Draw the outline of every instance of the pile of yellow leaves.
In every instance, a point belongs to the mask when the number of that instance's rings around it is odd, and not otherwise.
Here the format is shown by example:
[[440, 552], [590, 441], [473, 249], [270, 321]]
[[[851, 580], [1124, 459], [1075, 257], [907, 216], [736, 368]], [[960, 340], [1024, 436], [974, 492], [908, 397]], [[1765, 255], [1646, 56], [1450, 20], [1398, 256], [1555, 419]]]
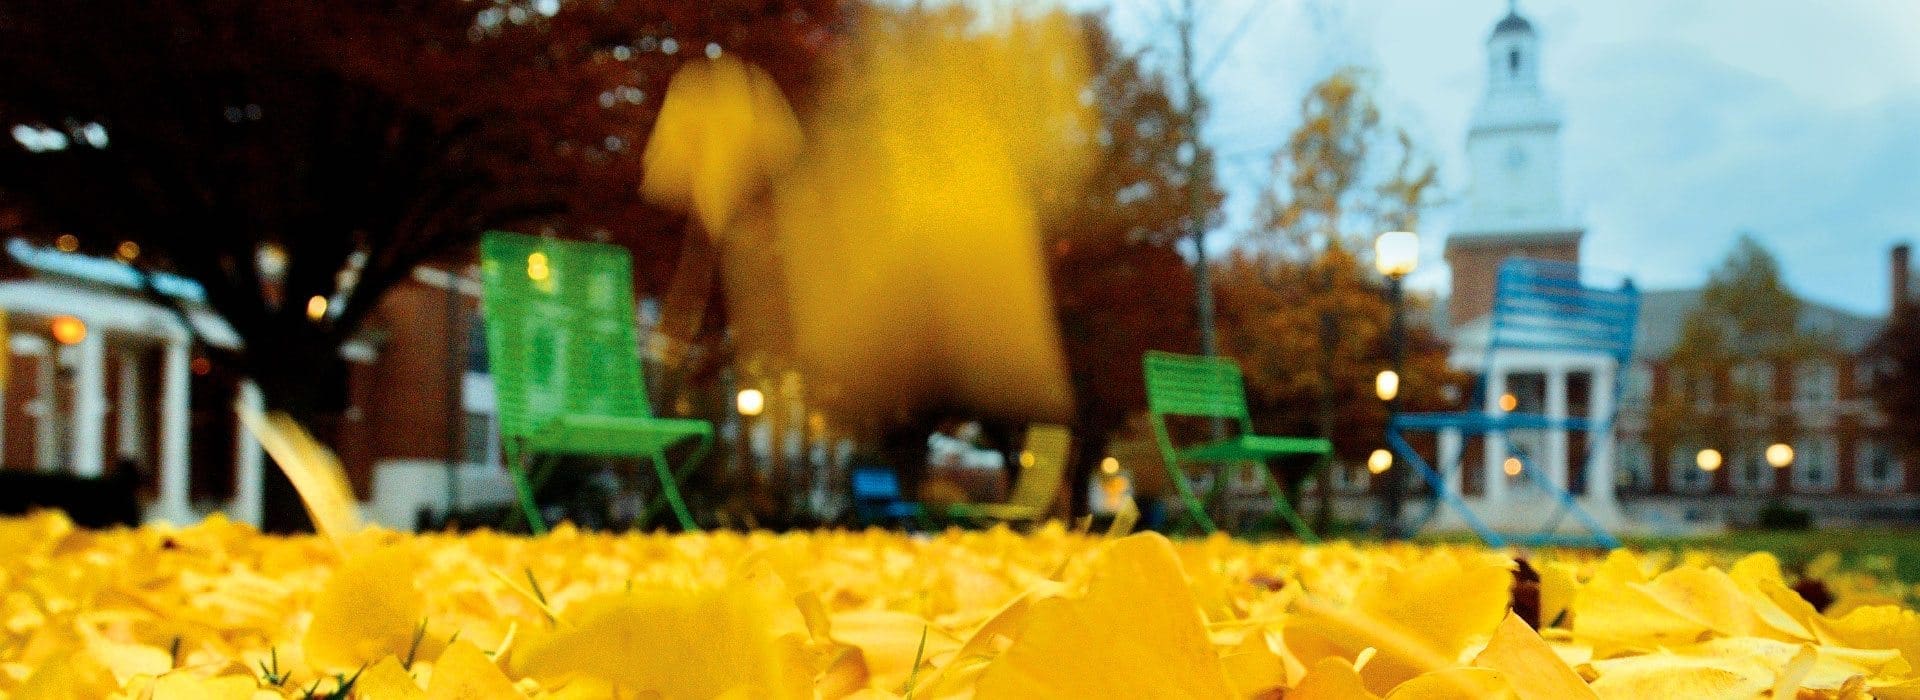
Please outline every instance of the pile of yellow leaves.
[[1243, 698], [1920, 697], [1920, 617], [1893, 598], [1847, 593], [1823, 614], [1790, 589], [1775, 558], [1763, 553], [1740, 558], [1537, 555], [1539, 634], [1508, 607], [1517, 563], [1508, 555], [1467, 547], [1324, 545], [1083, 535], [1052, 525], [1025, 536], [1002, 530], [917, 537], [879, 531], [776, 534], [600, 535], [561, 528], [547, 537], [362, 532], [337, 542], [314, 537], [271, 537], [217, 518], [194, 527], [80, 531], [57, 513], [0, 522], [0, 698], [780, 698], [1047, 698], [1158, 697]]

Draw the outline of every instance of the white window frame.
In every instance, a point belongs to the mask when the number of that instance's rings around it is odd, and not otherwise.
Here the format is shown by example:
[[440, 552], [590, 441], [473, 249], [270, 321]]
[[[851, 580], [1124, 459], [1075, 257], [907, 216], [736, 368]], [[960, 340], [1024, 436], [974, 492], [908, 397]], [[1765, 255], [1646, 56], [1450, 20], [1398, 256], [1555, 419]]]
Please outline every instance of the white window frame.
[[1653, 367], [1649, 364], [1644, 362], [1635, 362], [1628, 371], [1622, 393], [1622, 403], [1631, 406], [1644, 406], [1650, 402], [1653, 390], [1655, 376]]
[[[1855, 482], [1858, 489], [1863, 492], [1874, 493], [1890, 493], [1899, 491], [1904, 485], [1904, 466], [1895, 451], [1884, 440], [1869, 438], [1856, 442], [1855, 457]], [[1888, 479], [1883, 481], [1874, 479], [1870, 476], [1870, 467], [1876, 456], [1884, 456], [1891, 465]]]
[[1670, 451], [1668, 475], [1669, 487], [1672, 492], [1680, 494], [1704, 494], [1711, 491], [1713, 483], [1713, 474], [1699, 469], [1695, 461], [1700, 448], [1689, 446], [1677, 446]]
[[1616, 455], [1616, 483], [1619, 490], [1631, 492], [1646, 492], [1653, 486], [1651, 451], [1645, 443], [1638, 440], [1629, 439], [1619, 443]]
[[1756, 360], [1735, 365], [1730, 374], [1731, 384], [1735, 391], [1750, 394], [1763, 404], [1770, 403], [1774, 396], [1774, 366], [1770, 361]]
[[1809, 407], [1818, 407], [1831, 406], [1837, 399], [1837, 371], [1833, 362], [1822, 360], [1800, 362], [1794, 369], [1794, 398], [1796, 406]]
[[[1793, 488], [1796, 492], [1823, 493], [1832, 491], [1837, 483], [1837, 470], [1838, 464], [1837, 443], [1832, 435], [1803, 436], [1794, 445], [1794, 461], [1791, 467]], [[1815, 476], [1809, 476], [1813, 465], [1823, 466]]]
[[[1749, 443], [1729, 455], [1724, 468], [1730, 469], [1729, 480], [1733, 490], [1738, 493], [1753, 494], [1761, 494], [1770, 493], [1775, 490], [1776, 478], [1774, 474], [1775, 469], [1767, 462], [1764, 455], [1765, 445]], [[1748, 479], [1757, 474], [1757, 480]]]

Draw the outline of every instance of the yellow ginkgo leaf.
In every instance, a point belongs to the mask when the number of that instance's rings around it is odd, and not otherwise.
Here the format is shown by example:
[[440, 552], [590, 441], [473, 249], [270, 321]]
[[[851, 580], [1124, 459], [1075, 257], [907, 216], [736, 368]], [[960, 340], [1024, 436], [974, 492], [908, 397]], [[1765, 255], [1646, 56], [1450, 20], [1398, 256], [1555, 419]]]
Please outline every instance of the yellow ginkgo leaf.
[[494, 662], [475, 646], [464, 641], [457, 641], [447, 647], [437, 660], [425, 696], [427, 700], [518, 700], [524, 696]]
[[685, 64], [671, 79], [644, 156], [643, 194], [654, 201], [691, 210], [711, 235], [721, 235], [754, 187], [763, 186], [768, 177], [790, 166], [799, 148], [800, 129], [780, 90], [765, 72], [728, 54], [710, 61], [695, 61]]
[[1543, 639], [1516, 614], [1509, 613], [1496, 630], [1486, 647], [1473, 659], [1473, 665], [1502, 672], [1516, 695], [1522, 700], [1576, 700], [1595, 697], [1594, 691], [1554, 651]]
[[1219, 658], [1209, 641], [1204, 623], [1170, 543], [1157, 533], [1145, 533], [1114, 540], [1094, 566], [1085, 596], [1052, 598], [1035, 602], [1026, 625], [1012, 645], [986, 668], [978, 684], [979, 698], [1101, 698], [1138, 696], [1145, 692], [1168, 698], [1234, 698]]
[[1512, 700], [1518, 697], [1505, 674], [1491, 669], [1467, 667], [1461, 667], [1428, 672], [1402, 683], [1386, 696], [1386, 700]]
[[550, 684], [577, 674], [601, 678], [623, 688], [670, 697], [711, 698], [730, 692], [746, 692], [755, 697], [778, 698], [796, 695], [785, 667], [788, 660], [769, 633], [772, 617], [760, 597], [737, 585], [719, 587], [604, 593], [575, 602], [561, 612], [557, 629], [524, 630], [510, 661], [515, 672]]
[[1540, 624], [1543, 628], [1554, 625], [1569, 608], [1579, 584], [1573, 568], [1566, 564], [1558, 562], [1549, 562], [1536, 566], [1536, 570], [1539, 574]]
[[[872, 686], [883, 689], [898, 689], [914, 672], [916, 659], [923, 662], [932, 658], [944, 658], [961, 646], [961, 641], [949, 634], [932, 626], [920, 616], [902, 612], [879, 610], [863, 610], [832, 615], [832, 637], [834, 641], [851, 645], [862, 650]], [[924, 651], [919, 648], [923, 633], [927, 642]]]
[[1269, 646], [1264, 633], [1257, 632], [1247, 636], [1242, 642], [1223, 654], [1222, 659], [1231, 685], [1239, 697], [1257, 697], [1284, 687], [1288, 681], [1285, 662], [1282, 657]]
[[[396, 657], [388, 656], [362, 671], [354, 687], [357, 692], [369, 698], [380, 700], [424, 700], [425, 693]], [[445, 651], [440, 656], [445, 659]]]
[[313, 618], [303, 642], [308, 660], [319, 668], [351, 672], [387, 656], [406, 654], [423, 617], [424, 601], [414, 582], [419, 557], [408, 547], [395, 546], [356, 554], [333, 573], [314, 601]]
[[1675, 609], [1668, 604], [1668, 599], [1649, 590], [1645, 585], [1615, 575], [1597, 575], [1576, 592], [1572, 605], [1573, 629], [1576, 638], [1593, 645], [1597, 654], [1607, 657], [1620, 650], [1642, 651], [1696, 642], [1705, 637], [1712, 628], [1692, 614]]
[[1302, 599], [1294, 616], [1284, 624], [1284, 642], [1296, 657], [1310, 666], [1323, 657], [1355, 658], [1362, 649], [1372, 647], [1379, 652], [1361, 671], [1369, 689], [1379, 695], [1416, 676], [1454, 665], [1470, 646], [1485, 641], [1508, 612], [1512, 575], [1507, 565], [1489, 557], [1460, 558], [1439, 553], [1404, 569], [1390, 569], [1362, 583], [1351, 605], [1343, 607]]
[[1859, 607], [1837, 618], [1815, 617], [1814, 624], [1822, 638], [1844, 646], [1867, 649], [1897, 649], [1910, 666], [1920, 668], [1920, 615], [1896, 605]]
[[1752, 657], [1722, 658], [1703, 658], [1664, 653], [1654, 653], [1593, 662], [1589, 665], [1597, 676], [1591, 683], [1592, 689], [1603, 699], [1641, 700], [1648, 698], [1754, 698], [1771, 689], [1777, 678], [1774, 668]]
[[1351, 662], [1345, 659], [1330, 656], [1321, 659], [1311, 666], [1298, 685], [1288, 691], [1285, 697], [1289, 700], [1378, 700], [1378, 696], [1369, 691]]
[[[252, 676], [230, 675], [207, 678], [187, 671], [176, 671], [157, 677], [152, 688], [152, 700], [251, 700], [260, 689], [258, 682]], [[384, 698], [389, 696], [381, 695], [372, 697]]]

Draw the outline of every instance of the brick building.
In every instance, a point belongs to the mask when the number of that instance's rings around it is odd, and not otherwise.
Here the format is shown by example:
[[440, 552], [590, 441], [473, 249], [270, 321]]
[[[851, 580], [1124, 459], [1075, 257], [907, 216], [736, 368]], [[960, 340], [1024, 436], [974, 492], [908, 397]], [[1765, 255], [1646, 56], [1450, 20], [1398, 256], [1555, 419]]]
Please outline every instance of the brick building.
[[[0, 467], [96, 476], [124, 463], [141, 471], [146, 516], [184, 523], [217, 511], [243, 522], [262, 522], [266, 462], [257, 442], [239, 426], [236, 405], [262, 401], [256, 388], [200, 353], [195, 342], [232, 349], [240, 342], [228, 326], [203, 306], [198, 284], [175, 276], [156, 275], [155, 289], [182, 302], [184, 315], [144, 297], [134, 268], [117, 261], [15, 239], [6, 243], [12, 271], [0, 283], [0, 310], [4, 310], [8, 354], [0, 394]], [[476, 324], [480, 285], [473, 279], [424, 266], [389, 292], [340, 355], [347, 361], [349, 400], [336, 431], [335, 445], [357, 496], [372, 496], [376, 465], [413, 462], [416, 466], [495, 463], [490, 384], [472, 365], [467, 338]]]

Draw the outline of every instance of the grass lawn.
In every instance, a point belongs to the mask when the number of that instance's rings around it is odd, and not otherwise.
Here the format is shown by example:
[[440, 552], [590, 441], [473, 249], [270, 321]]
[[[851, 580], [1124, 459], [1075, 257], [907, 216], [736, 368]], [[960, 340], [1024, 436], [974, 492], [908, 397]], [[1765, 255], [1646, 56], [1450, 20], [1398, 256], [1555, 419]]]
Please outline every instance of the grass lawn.
[[1824, 552], [1831, 551], [1841, 555], [1848, 568], [1880, 569], [1884, 564], [1873, 560], [1882, 557], [1891, 558], [1892, 571], [1902, 581], [1910, 583], [1920, 582], [1920, 530], [1887, 528], [1829, 529], [1816, 528], [1807, 530], [1739, 530], [1705, 536], [1646, 538], [1624, 537], [1627, 546], [1638, 549], [1714, 549], [1732, 551], [1751, 551], [1764, 550], [1772, 552], [1787, 566], [1797, 567]]

